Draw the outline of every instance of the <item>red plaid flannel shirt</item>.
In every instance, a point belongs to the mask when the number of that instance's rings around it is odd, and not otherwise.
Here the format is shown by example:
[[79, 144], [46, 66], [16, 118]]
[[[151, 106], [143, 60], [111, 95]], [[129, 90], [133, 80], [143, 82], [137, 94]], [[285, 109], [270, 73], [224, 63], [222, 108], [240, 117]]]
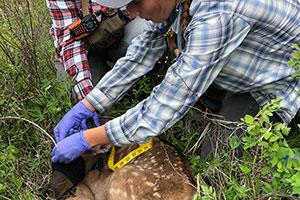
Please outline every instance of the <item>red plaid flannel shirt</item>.
[[[68, 75], [72, 77], [72, 79], [76, 84], [74, 88], [75, 91], [79, 100], [88, 94], [93, 88], [91, 80], [91, 76], [87, 59], [88, 47], [83, 41], [75, 41], [70, 34], [68, 27], [70, 25], [79, 19], [81, 14], [81, 0], [47, 0], [47, 4], [49, 12], [51, 16], [53, 23], [50, 30], [50, 33], [53, 37], [57, 56], [60, 61], [63, 65]], [[94, 12], [100, 9], [102, 7], [97, 4], [95, 0], [89, 0], [88, 2], [89, 10]], [[124, 17], [128, 22], [129, 18], [128, 12], [121, 10], [124, 15]]]

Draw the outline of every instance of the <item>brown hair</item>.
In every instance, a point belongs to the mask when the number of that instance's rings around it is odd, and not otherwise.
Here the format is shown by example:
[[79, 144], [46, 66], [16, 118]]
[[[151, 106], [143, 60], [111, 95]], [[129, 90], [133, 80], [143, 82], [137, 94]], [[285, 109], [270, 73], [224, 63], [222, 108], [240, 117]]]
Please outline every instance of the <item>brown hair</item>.
[[[183, 35], [190, 21], [189, 8], [192, 0], [181, 0], [182, 11], [181, 14], [181, 27], [182, 33]], [[173, 51], [173, 43], [174, 45], [173, 37], [169, 35], [166, 39], [167, 39], [167, 43], [171, 51], [172, 49]], [[182, 39], [182, 49], [184, 49], [185, 45], [185, 41], [186, 40]]]

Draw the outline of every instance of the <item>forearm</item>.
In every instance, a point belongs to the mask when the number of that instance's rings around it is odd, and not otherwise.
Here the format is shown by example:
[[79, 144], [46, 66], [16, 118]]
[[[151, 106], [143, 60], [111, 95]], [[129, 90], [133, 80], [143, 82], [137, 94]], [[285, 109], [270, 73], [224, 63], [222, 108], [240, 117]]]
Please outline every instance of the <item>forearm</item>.
[[111, 143], [107, 136], [104, 126], [105, 125], [101, 125], [101, 126], [84, 131], [84, 136], [86, 140], [89, 145], [89, 146], [93, 147], [97, 145], [103, 145]]
[[94, 106], [90, 103], [89, 102], [87, 99], [83, 99], [82, 102], [83, 104], [84, 102], [85, 106], [93, 112], [97, 111], [96, 110]]
[[[96, 146], [97, 145], [102, 145], [110, 143], [110, 141], [107, 136], [105, 130], [104, 125], [98, 127], [89, 129], [85, 131], [84, 132], [84, 136], [86, 139], [88, 144], [92, 147]], [[94, 112], [97, 110], [85, 99], [82, 100], [82, 101], [88, 109], [89, 109]]]

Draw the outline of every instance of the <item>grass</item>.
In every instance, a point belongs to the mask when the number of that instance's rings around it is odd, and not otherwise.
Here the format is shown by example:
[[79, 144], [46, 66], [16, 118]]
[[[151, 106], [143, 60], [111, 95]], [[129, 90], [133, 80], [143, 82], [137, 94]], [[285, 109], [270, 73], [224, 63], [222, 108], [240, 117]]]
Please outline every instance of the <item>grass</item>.
[[[49, 29], [51, 25], [51, 20], [44, 0], [30, 0], [18, 1], [8, 0], [0, 2], [0, 60], [0, 195], [0, 199], [40, 199], [41, 190], [47, 185], [51, 171], [50, 153], [54, 145], [52, 140], [54, 127], [63, 116], [72, 107], [71, 98], [68, 94], [72, 82], [64, 83], [56, 78], [53, 62], [55, 53], [52, 39], [49, 34]], [[248, 124], [228, 129], [229, 126], [236, 123], [225, 121], [220, 117], [193, 107], [190, 112], [163, 135], [164, 139], [171, 141], [178, 149], [188, 156], [195, 172], [195, 178], [198, 182], [198, 192], [194, 199], [280, 199], [295, 198], [292, 194], [292, 186], [273, 177], [275, 173], [272, 171], [263, 175], [261, 173], [262, 169], [268, 164], [266, 159], [260, 157], [266, 153], [262, 147], [255, 145], [251, 148], [243, 152], [243, 157], [237, 157], [237, 152], [241, 145], [247, 143], [240, 137], [232, 137], [232, 133], [238, 129], [246, 131]], [[127, 94], [124, 99], [112, 108], [108, 116], [118, 116], [128, 108], [146, 97], [150, 92], [152, 87], [161, 80], [164, 69], [162, 68], [141, 80], [131, 93]], [[199, 155], [201, 144], [207, 135], [216, 141], [213, 158], [203, 161]], [[293, 150], [299, 148], [299, 134], [292, 132], [286, 139]], [[170, 63], [161, 62], [161, 66], [168, 66]], [[275, 165], [279, 165], [280, 159]], [[292, 178], [296, 174], [290, 174]], [[211, 129], [213, 123], [215, 128]]]

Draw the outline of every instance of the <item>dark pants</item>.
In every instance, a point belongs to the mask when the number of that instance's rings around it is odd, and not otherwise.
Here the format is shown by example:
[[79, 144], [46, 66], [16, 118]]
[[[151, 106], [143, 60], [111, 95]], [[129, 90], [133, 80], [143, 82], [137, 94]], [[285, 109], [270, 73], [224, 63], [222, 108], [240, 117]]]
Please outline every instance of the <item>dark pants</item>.
[[[237, 94], [229, 92], [225, 92], [223, 98], [221, 102], [221, 108], [216, 114], [223, 116], [225, 120], [237, 122], [247, 114], [254, 116], [258, 113], [259, 109], [259, 105], [252, 96], [248, 93], [241, 94]], [[201, 146], [200, 155], [203, 160], [207, 159], [210, 155], [211, 157], [216, 145], [216, 138], [208, 136], [206, 136], [203, 141]], [[300, 117], [299, 111], [296, 116], [289, 125], [292, 129], [296, 129], [298, 124], [300, 123]], [[275, 113], [271, 120], [274, 122], [282, 122], [279, 116]], [[240, 129], [236, 129], [234, 135], [241, 137], [244, 132]], [[221, 136], [217, 139], [224, 139], [226, 135], [228, 136], [229, 134], [224, 134], [224, 137]], [[212, 130], [218, 127], [216, 125], [212, 125], [211, 128]], [[226, 126], [237, 127], [233, 123]], [[228, 133], [232, 132], [233, 131], [228, 129]], [[241, 150], [240, 152], [238, 156], [241, 156]], [[223, 130], [226, 131], [227, 133], [227, 130]]]

